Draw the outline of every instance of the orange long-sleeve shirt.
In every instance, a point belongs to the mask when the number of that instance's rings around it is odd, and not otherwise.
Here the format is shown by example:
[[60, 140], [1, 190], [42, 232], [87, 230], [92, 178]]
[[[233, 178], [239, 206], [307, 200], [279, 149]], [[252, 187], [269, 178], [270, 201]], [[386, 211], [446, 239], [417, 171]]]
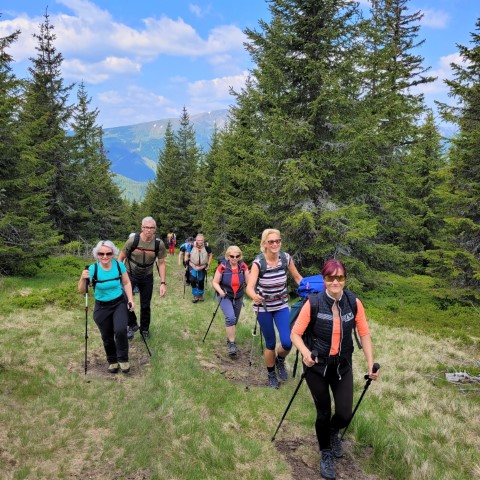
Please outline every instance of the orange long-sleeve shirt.
[[[310, 303], [308, 299], [303, 306], [298, 316], [292, 329], [292, 332], [301, 336], [303, 335], [310, 322]], [[360, 337], [370, 334], [363, 305], [357, 297], [357, 313], [355, 319], [358, 332]], [[334, 314], [334, 320], [332, 340], [330, 355], [335, 355], [338, 353], [340, 344], [340, 319]]]

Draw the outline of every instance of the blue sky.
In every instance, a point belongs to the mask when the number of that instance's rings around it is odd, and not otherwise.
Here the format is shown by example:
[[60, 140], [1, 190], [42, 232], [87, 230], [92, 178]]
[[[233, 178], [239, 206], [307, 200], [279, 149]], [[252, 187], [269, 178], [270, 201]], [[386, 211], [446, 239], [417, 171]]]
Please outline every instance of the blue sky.
[[[259, 19], [269, 20], [268, 3], [264, 0], [63, 0], [2, 0], [0, 7], [0, 38], [19, 28], [22, 32], [20, 38], [8, 52], [14, 57], [13, 71], [23, 78], [30, 64], [29, 57], [35, 56], [36, 41], [31, 34], [37, 32], [47, 7], [57, 37], [55, 45], [64, 58], [62, 74], [66, 84], [84, 81], [88, 93], [92, 98], [92, 106], [99, 109], [98, 123], [107, 128], [167, 118], [178, 118], [184, 105], [190, 115], [228, 107], [233, 101], [228, 88], [241, 89], [252, 63], [243, 46], [245, 27], [257, 28]], [[446, 101], [448, 92], [442, 80], [452, 75], [449, 64], [460, 61], [456, 44], [469, 45], [476, 21], [480, 16], [480, 0], [411, 0], [408, 5], [412, 11], [420, 10], [425, 13], [419, 38], [426, 41], [417, 52], [425, 58], [424, 65], [431, 67], [431, 74], [439, 77], [438, 81], [422, 90], [429, 105], [435, 99]], [[368, 5], [368, 0], [360, 0], [361, 5]]]

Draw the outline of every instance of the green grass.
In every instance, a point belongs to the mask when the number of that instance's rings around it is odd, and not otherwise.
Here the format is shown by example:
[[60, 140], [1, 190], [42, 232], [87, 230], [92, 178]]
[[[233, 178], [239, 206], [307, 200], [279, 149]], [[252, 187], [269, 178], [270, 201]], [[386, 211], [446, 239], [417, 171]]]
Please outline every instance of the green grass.
[[[292, 479], [301, 476], [288, 462], [293, 458], [311, 468], [312, 477], [319, 465], [314, 436], [315, 411], [307, 388], [302, 386], [276, 438], [280, 442], [299, 442], [302, 447], [288, 455], [279, 450], [270, 440], [298, 382], [291, 379], [276, 392], [256, 385], [245, 391], [245, 381], [231, 381], [222, 372], [225, 353], [223, 320], [219, 311], [205, 343], [201, 342], [214, 310], [210, 285], [204, 303], [192, 305], [188, 289], [184, 300], [181, 272], [174, 257], [168, 257], [168, 292], [164, 300], [158, 297], [158, 285], [154, 289], [152, 335], [148, 342], [153, 355], [150, 359], [138, 335], [131, 345], [132, 375], [106, 376], [103, 348], [92, 315], [94, 298], [90, 298], [88, 351], [89, 371], [83, 374], [85, 320], [84, 297], [76, 293], [76, 285], [85, 260], [72, 257], [56, 257], [45, 265], [40, 276], [30, 279], [3, 278], [0, 299], [4, 306], [0, 321], [0, 450], [1, 478], [17, 479], [232, 479]], [[375, 291], [362, 294], [371, 326], [377, 360], [382, 365], [380, 381], [372, 383], [348, 431], [347, 452], [363, 471], [380, 479], [474, 479], [480, 475], [480, 394], [464, 394], [443, 379], [442, 370], [466, 369], [473, 374], [479, 374], [478, 353], [479, 326], [475, 322], [475, 308], [463, 305], [453, 294], [426, 277], [406, 278], [385, 275]], [[245, 358], [250, 352], [253, 316], [249, 304], [244, 308], [236, 338]], [[355, 403], [362, 391], [365, 365], [362, 353], [355, 352]], [[233, 371], [237, 378], [249, 379], [248, 373], [264, 374], [257, 338], [252, 369]]]

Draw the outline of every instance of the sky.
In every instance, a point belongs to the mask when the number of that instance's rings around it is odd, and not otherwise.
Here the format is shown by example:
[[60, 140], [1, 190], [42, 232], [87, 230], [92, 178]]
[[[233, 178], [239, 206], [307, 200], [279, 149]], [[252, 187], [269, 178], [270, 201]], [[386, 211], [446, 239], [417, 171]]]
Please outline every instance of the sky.
[[[106, 128], [129, 125], [168, 118], [178, 118], [184, 106], [190, 116], [229, 107], [235, 102], [229, 92], [232, 87], [239, 92], [253, 64], [244, 47], [246, 28], [259, 29], [259, 20], [269, 21], [268, 1], [263, 0], [33, 0], [2, 0], [0, 7], [0, 39], [16, 30], [22, 31], [19, 40], [7, 51], [14, 57], [13, 70], [20, 78], [26, 78], [31, 57], [35, 57], [37, 40], [32, 35], [38, 32], [47, 10], [56, 35], [55, 48], [63, 55], [62, 76], [66, 85], [83, 82], [92, 101], [90, 107], [99, 109], [98, 124]], [[414, 52], [424, 57], [424, 66], [431, 68], [429, 74], [439, 77], [435, 83], [422, 88], [427, 104], [432, 105], [434, 100], [448, 101], [448, 90], [443, 80], [451, 77], [450, 63], [461, 63], [456, 44], [469, 46], [476, 22], [480, 17], [480, 0], [409, 0], [408, 7], [412, 12], [421, 10], [424, 14], [418, 39], [426, 42]], [[361, 6], [368, 6], [368, 0], [360, 0]]]

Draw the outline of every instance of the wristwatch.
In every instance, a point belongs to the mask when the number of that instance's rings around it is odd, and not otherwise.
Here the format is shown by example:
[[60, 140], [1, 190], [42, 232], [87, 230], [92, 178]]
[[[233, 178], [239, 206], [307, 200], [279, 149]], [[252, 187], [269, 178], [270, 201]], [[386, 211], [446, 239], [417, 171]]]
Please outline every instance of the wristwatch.
[[166, 285], [166, 282], [162, 281], [161, 284]]

